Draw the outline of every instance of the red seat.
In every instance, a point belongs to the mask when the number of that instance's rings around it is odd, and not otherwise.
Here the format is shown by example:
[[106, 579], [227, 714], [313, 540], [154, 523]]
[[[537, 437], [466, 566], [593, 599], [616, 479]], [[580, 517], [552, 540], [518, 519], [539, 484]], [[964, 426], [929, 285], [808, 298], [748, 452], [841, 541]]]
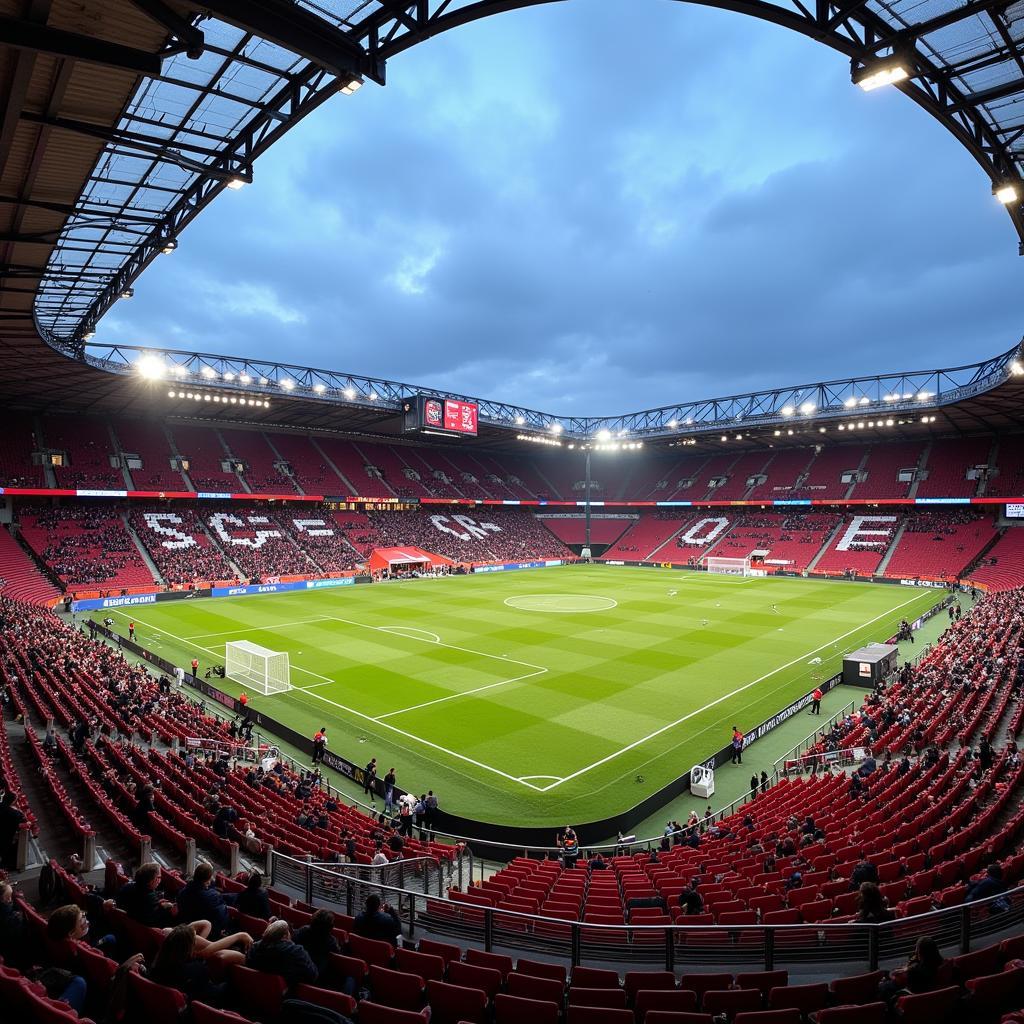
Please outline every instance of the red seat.
[[820, 1010], [815, 1016], [817, 1024], [886, 1024], [888, 1013], [888, 1006], [883, 1002], [874, 1002], [861, 1005], [842, 1006]]
[[498, 994], [494, 999], [495, 1017], [495, 1024], [522, 1024], [527, 1021], [531, 1024], [558, 1024], [560, 1012], [558, 1004], [554, 1002], [531, 999], [505, 994]]
[[485, 1024], [488, 999], [483, 991], [433, 980], [428, 983], [428, 999], [431, 1009], [430, 1024], [461, 1024], [466, 1021], [470, 1024]]
[[460, 947], [456, 945], [437, 941], [424, 938], [419, 941], [417, 950], [421, 953], [440, 956], [446, 965], [453, 960], [458, 960], [462, 958], [462, 951]]
[[769, 1005], [772, 1010], [793, 1008], [805, 1015], [825, 1007], [828, 1002], [829, 992], [827, 983], [814, 983], [810, 984], [780, 987], [771, 990], [769, 994]]
[[679, 982], [679, 987], [684, 990], [696, 992], [699, 1002], [703, 1000], [705, 994], [711, 991], [729, 989], [733, 983], [733, 977], [731, 973], [718, 972], [714, 973], [690, 973], [682, 975]]
[[519, 974], [559, 980], [564, 988], [567, 978], [567, 972], [565, 966], [521, 958], [518, 962], [516, 969]]
[[[570, 985], [594, 989], [598, 988], [611, 989], [616, 989], [620, 987], [621, 982], [617, 971], [609, 969], [604, 969], [581, 966], [573, 968]], [[472, 950], [467, 952], [467, 960], [469, 954]]]
[[624, 978], [624, 987], [630, 1002], [634, 1002], [636, 994], [642, 990], [671, 990], [677, 988], [675, 975], [669, 971], [626, 971]]
[[374, 1002], [397, 1008], [417, 1011], [423, 1007], [425, 982], [419, 975], [385, 968], [375, 964], [370, 966], [370, 986]]
[[431, 1019], [429, 1012], [425, 1009], [419, 1012], [403, 1010], [374, 1003], [369, 1000], [363, 1000], [358, 1003], [359, 1024], [425, 1024]]
[[731, 1018], [741, 1012], [759, 1010], [763, 1008], [762, 994], [756, 989], [730, 989], [728, 990], [712, 990], [705, 993], [702, 1000], [702, 1010], [717, 1015], [725, 1015]]
[[340, 954], [330, 954], [328, 961], [328, 975], [332, 985], [344, 988], [348, 979], [352, 978], [352, 983], [355, 989], [361, 988], [369, 970], [367, 963], [360, 958], [347, 956]]
[[791, 1009], [765, 1010], [739, 1013], [735, 1019], [733, 1024], [801, 1024], [801, 1015], [799, 1010], [790, 1008]]
[[370, 939], [354, 934], [349, 935], [349, 952], [351, 956], [362, 959], [368, 964], [388, 968], [392, 965], [394, 954], [394, 947], [388, 942]]
[[600, 1006], [617, 1009], [625, 1009], [627, 1004], [627, 996], [625, 990], [621, 989], [598, 988], [594, 989], [576, 986], [569, 988], [568, 1006]]
[[633, 1000], [635, 1013], [638, 1021], [650, 1020], [652, 1012], [693, 1013], [697, 1012], [698, 1000], [695, 992], [679, 989], [641, 989], [636, 992]]
[[959, 1012], [960, 987], [952, 986], [927, 993], [903, 996], [897, 1002], [897, 1007], [902, 1017], [903, 1024], [941, 1024]]
[[967, 981], [966, 988], [971, 994], [971, 1013], [987, 1016], [996, 1016], [1004, 1011], [1019, 1008], [1021, 996], [1024, 991], [1024, 967], [1015, 967], [1002, 972], [973, 978]]
[[503, 982], [514, 969], [512, 957], [483, 951], [473, 948], [467, 948], [464, 960], [469, 964], [499, 970]]
[[788, 970], [775, 970], [773, 971], [745, 972], [736, 975], [736, 986], [742, 989], [755, 988], [761, 992], [763, 999], [767, 1002], [768, 994], [773, 987], [787, 986], [788, 982]]
[[501, 990], [503, 979], [501, 972], [495, 968], [457, 961], [453, 961], [449, 966], [448, 980], [453, 984], [484, 991], [489, 999], [493, 999], [496, 994]]
[[632, 1010], [601, 1007], [576, 1005], [568, 1007], [567, 1018], [568, 1024], [634, 1024], [634, 1016]]
[[128, 976], [128, 993], [129, 1015], [152, 1024], [176, 1024], [186, 1005], [185, 995], [176, 989], [155, 983], [135, 972], [130, 972]]
[[644, 1024], [714, 1024], [714, 1017], [710, 1014], [683, 1011], [679, 1012], [668, 1010], [651, 1010], [644, 1019]]
[[839, 1005], [852, 1004], [866, 1004], [874, 1002], [877, 998], [879, 985], [885, 976], [885, 972], [879, 971], [843, 978], [837, 978], [832, 981], [829, 987], [835, 1002]]
[[354, 1013], [357, 1004], [355, 999], [344, 993], [301, 982], [290, 992], [290, 997], [312, 1003], [334, 1011], [344, 1016], [350, 1017]]
[[970, 979], [999, 972], [1002, 968], [1005, 961], [1004, 956], [999, 946], [992, 946], [969, 953], [952, 958], [953, 979], [962, 985]]
[[280, 1014], [282, 1001], [287, 988], [284, 978], [279, 975], [266, 973], [233, 963], [228, 969], [230, 982], [238, 1003], [246, 1014], [260, 1018], [269, 1016], [275, 1017]]
[[401, 971], [416, 974], [425, 980], [435, 979], [443, 981], [446, 964], [443, 958], [437, 955], [420, 952], [405, 948], [397, 948], [396, 953], [396, 966]]
[[193, 1001], [189, 1006], [192, 1024], [249, 1024], [248, 1019], [231, 1011], [217, 1009], [197, 1001]]
[[563, 983], [557, 979], [538, 977], [514, 972], [507, 977], [507, 990], [509, 994], [531, 999], [554, 1002], [561, 1007], [563, 1001], [564, 989]]

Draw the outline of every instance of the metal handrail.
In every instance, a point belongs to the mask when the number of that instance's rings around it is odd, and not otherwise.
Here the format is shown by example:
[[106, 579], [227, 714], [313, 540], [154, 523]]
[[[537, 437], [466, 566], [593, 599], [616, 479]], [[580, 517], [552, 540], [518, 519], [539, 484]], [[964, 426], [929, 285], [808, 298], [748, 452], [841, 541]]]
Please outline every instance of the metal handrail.
[[[355, 895], [391, 894], [404, 913], [409, 938], [413, 938], [418, 921], [417, 900], [424, 901], [423, 912], [430, 914], [430, 903], [443, 904], [453, 920], [458, 914], [470, 914], [478, 920], [460, 923], [471, 939], [478, 931], [487, 951], [496, 946], [537, 948], [526, 941], [531, 926], [564, 929], [569, 933], [569, 953], [574, 967], [582, 961], [585, 938], [595, 935], [615, 936], [625, 934], [663, 938], [663, 946], [655, 942], [628, 943], [634, 960], [643, 959], [642, 953], [664, 952], [666, 969], [673, 970], [678, 952], [705, 953], [720, 963], [728, 963], [732, 934], [759, 935], [761, 944], [745, 942], [734, 947], [737, 954], [761, 952], [766, 971], [773, 969], [775, 960], [784, 958], [787, 950], [780, 947], [779, 938], [814, 934], [816, 959], [834, 962], [866, 959], [870, 970], [876, 970], [883, 955], [892, 958], [908, 953], [920, 935], [945, 935], [942, 945], [957, 944], [961, 953], [970, 952], [972, 937], [994, 934], [1024, 923], [1024, 885], [985, 899], [881, 923], [827, 922], [764, 925], [608, 924], [565, 920], [508, 909], [460, 903], [445, 896], [423, 896], [380, 882], [363, 882], [331, 869], [323, 868], [275, 852], [268, 867], [272, 886], [302, 890], [305, 902], [343, 902], [348, 913], [355, 911]], [[617, 948], [606, 938], [595, 944], [593, 959], [607, 959]], [[859, 942], [857, 947], [829, 943], [845, 933]], [[788, 951], [804, 961], [810, 948], [793, 944]], [[676, 940], [692, 934], [705, 940], [701, 945], [691, 946]], [[323, 895], [316, 893], [313, 871], [321, 876]], [[999, 900], [1009, 901], [1009, 909], [992, 911]], [[520, 926], [503, 931], [500, 925], [507, 920]], [[851, 948], [864, 950], [865, 955], [848, 955]], [[542, 942], [551, 937], [537, 931], [536, 938]], [[828, 956], [830, 948], [842, 955]], [[720, 941], [707, 941], [712, 935]]]
[[774, 762], [774, 771], [779, 772], [779, 765], [787, 761], [801, 756], [803, 752], [814, 746], [821, 731], [829, 729], [848, 714], [852, 714], [855, 709], [855, 702], [851, 701], [842, 708], [817, 729], [803, 738], [787, 753]]

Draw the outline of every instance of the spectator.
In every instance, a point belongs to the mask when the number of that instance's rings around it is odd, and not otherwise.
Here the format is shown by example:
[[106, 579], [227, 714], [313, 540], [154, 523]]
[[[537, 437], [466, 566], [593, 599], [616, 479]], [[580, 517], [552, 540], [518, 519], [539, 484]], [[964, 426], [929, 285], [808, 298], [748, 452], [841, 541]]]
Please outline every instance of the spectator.
[[877, 884], [867, 880], [859, 888], [857, 918], [858, 923], [880, 923], [893, 920], [895, 916], [891, 910], [889, 910]]
[[965, 898], [965, 902], [973, 902], [1002, 894], [1005, 890], [1002, 867], [997, 863], [993, 863], [988, 867], [984, 876], [980, 879], [969, 884]]
[[[141, 924], [151, 927], [162, 927], [168, 925], [173, 919], [174, 905], [163, 896], [159, 889], [161, 878], [161, 867], [155, 862], [146, 862], [137, 869], [132, 880], [117, 893], [116, 904], [127, 913], [129, 917]], [[209, 933], [210, 927], [208, 922], [201, 922], [206, 926], [200, 933], [204, 939]]]
[[14, 905], [14, 889], [8, 882], [0, 882], [0, 956], [6, 964], [16, 967], [25, 963], [27, 958], [26, 941], [26, 928], [24, 916]]
[[685, 915], [695, 915], [703, 913], [704, 905], [704, 901], [702, 896], [698, 890], [699, 882], [695, 876], [691, 881], [689, 889], [685, 889], [680, 893], [679, 900], [680, 905], [684, 910]]
[[210, 939], [216, 940], [224, 934], [230, 924], [228, 906], [233, 900], [224, 896], [214, 884], [214, 871], [212, 865], [205, 861], [198, 864], [191, 880], [182, 888], [177, 897], [178, 919], [184, 923], [208, 919], [211, 925]]
[[[211, 979], [207, 960], [197, 955], [195, 930], [191, 924], [180, 924], [172, 929], [162, 943], [154, 964], [148, 974], [151, 981], [181, 991], [190, 1000], [196, 1000], [218, 1007], [224, 1007], [228, 1001], [228, 982], [215, 982]], [[225, 962], [244, 962], [245, 954], [236, 950], [225, 950], [220, 958]], [[246, 935], [249, 946], [252, 939]]]
[[380, 897], [371, 893], [366, 899], [364, 912], [356, 916], [353, 929], [354, 933], [368, 938], [386, 941], [397, 946], [401, 933], [401, 925], [397, 914], [390, 905], [381, 903]]
[[851, 874], [851, 888], [855, 891], [860, 890], [864, 883], [872, 883], [877, 886], [879, 879], [878, 871], [876, 865], [866, 857], [866, 855], [862, 850], [860, 859]]
[[263, 877], [259, 871], [253, 870], [248, 875], [245, 889], [236, 895], [235, 907], [241, 913], [264, 920], [269, 920], [271, 916], [270, 900], [263, 886]]
[[17, 836], [25, 819], [25, 815], [15, 806], [16, 794], [7, 788], [0, 796], [0, 866], [13, 869], [16, 864]]
[[283, 920], [276, 920], [269, 924], [260, 940], [254, 943], [249, 950], [245, 965], [253, 969], [283, 976], [289, 989], [298, 984], [315, 982], [318, 977], [318, 970], [305, 948], [293, 942], [289, 923]]
[[306, 950], [321, 976], [326, 973], [330, 955], [340, 953], [341, 949], [333, 933], [335, 917], [331, 912], [322, 909], [315, 912], [309, 924], [302, 926], [295, 932], [294, 941]]

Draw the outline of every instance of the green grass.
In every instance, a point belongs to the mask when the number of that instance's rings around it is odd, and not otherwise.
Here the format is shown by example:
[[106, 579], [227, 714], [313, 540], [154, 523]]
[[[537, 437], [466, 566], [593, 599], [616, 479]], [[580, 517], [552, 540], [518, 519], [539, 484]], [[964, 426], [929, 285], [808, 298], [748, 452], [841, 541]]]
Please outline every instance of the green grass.
[[[902, 587], [792, 579], [741, 579], [656, 569], [573, 567], [210, 601], [173, 603], [116, 613], [123, 632], [134, 617], [139, 643], [184, 666], [197, 654], [203, 667], [222, 662], [226, 641], [240, 639], [290, 653], [293, 691], [271, 697], [253, 696], [251, 705], [308, 735], [327, 724], [331, 749], [361, 764], [375, 755], [384, 769], [396, 765], [400, 786], [438, 791], [447, 810], [482, 819], [534, 826], [598, 819], [632, 806], [728, 742], [731, 724], [752, 727], [837, 671], [843, 654], [871, 640], [886, 639], [903, 616], [913, 619], [937, 601], [937, 593]], [[558, 613], [556, 607], [598, 605], [602, 610]], [[545, 611], [514, 607], [523, 598]], [[242, 687], [229, 681], [222, 688], [236, 696]]]

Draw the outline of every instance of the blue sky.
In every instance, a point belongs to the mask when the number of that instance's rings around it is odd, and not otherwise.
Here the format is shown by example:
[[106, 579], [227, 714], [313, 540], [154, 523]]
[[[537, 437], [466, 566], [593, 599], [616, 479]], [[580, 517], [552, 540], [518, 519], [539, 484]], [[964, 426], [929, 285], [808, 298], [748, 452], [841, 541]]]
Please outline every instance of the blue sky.
[[1021, 266], [1015, 235], [979, 166], [937, 123], [896, 90], [865, 94], [851, 85], [845, 58], [796, 34], [734, 14], [658, 0], [577, 0], [494, 17], [424, 43], [390, 61], [386, 89], [370, 83], [352, 97], [337, 97], [312, 115], [256, 164], [254, 185], [222, 196], [182, 235], [177, 253], [158, 260], [100, 326], [97, 339], [280, 359], [397, 379], [525, 404], [558, 414], [612, 414], [713, 395], [849, 375], [971, 362], [1007, 349], [1020, 339]]

